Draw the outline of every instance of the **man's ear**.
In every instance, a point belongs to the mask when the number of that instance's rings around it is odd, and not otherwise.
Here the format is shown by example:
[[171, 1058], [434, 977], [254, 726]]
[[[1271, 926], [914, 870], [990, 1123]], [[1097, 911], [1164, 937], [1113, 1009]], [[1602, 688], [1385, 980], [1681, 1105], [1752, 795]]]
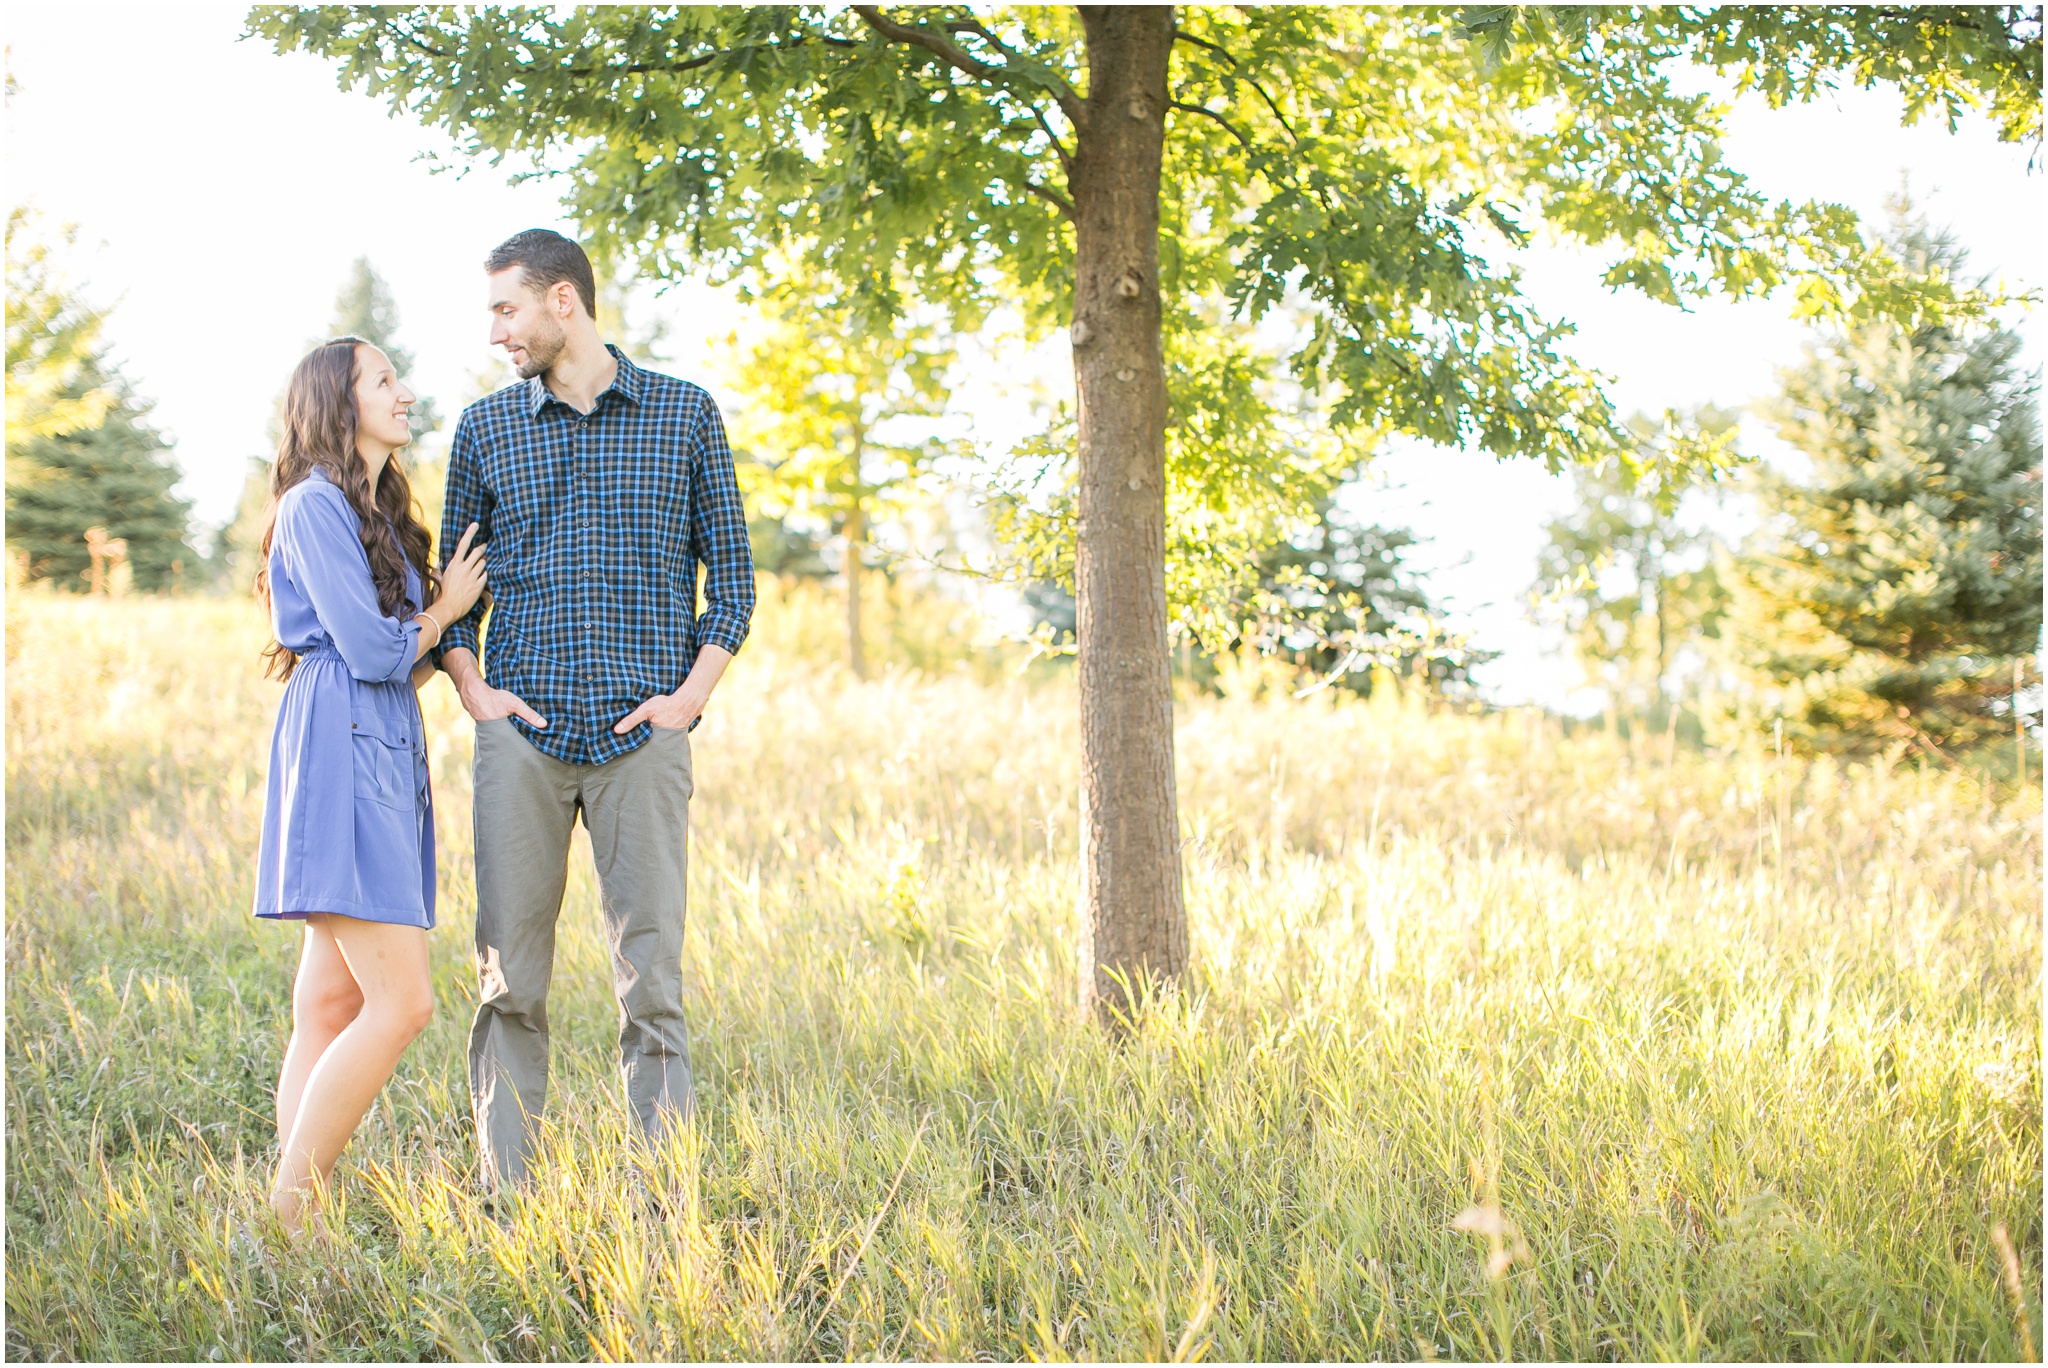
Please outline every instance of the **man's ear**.
[[579, 297], [575, 287], [570, 281], [558, 281], [551, 289], [551, 304], [555, 309], [560, 320], [565, 320], [581, 307]]

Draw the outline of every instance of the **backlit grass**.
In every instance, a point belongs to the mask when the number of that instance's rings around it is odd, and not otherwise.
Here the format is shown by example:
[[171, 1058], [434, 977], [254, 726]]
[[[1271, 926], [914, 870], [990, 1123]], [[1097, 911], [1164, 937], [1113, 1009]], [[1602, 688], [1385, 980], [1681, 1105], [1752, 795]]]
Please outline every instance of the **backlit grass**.
[[[592, 874], [579, 836], [555, 977], [556, 1072], [541, 1180], [500, 1227], [479, 1201], [462, 1058], [472, 1003], [468, 727], [444, 681], [425, 692], [441, 818], [441, 925], [432, 937], [439, 1012], [342, 1163], [337, 1244], [292, 1248], [266, 1219], [272, 1085], [287, 1029], [293, 931], [247, 917], [275, 686], [259, 679], [255, 613], [240, 601], [88, 601], [14, 592], [7, 611], [7, 1353], [10, 1357], [193, 1358], [2013, 1358], [2038, 1345], [2042, 1248], [2039, 790], [1988, 792], [1973, 771], [1839, 767], [1565, 735], [1539, 717], [1437, 715], [1395, 700], [1190, 699], [1180, 707], [1179, 767], [1196, 974], [1120, 1044], [1075, 1016], [1076, 709], [1064, 679], [939, 665], [945, 633], [926, 632], [910, 669], [860, 685], [835, 668], [837, 612], [827, 600], [772, 594], [695, 744], [697, 775], [688, 949], [697, 1126], [651, 1164], [669, 1216], [655, 1221], [625, 1171], [628, 1127], [611, 1060], [614, 1015]], [[2010, 1295], [1993, 1229], [2017, 1248], [2022, 1306]]]

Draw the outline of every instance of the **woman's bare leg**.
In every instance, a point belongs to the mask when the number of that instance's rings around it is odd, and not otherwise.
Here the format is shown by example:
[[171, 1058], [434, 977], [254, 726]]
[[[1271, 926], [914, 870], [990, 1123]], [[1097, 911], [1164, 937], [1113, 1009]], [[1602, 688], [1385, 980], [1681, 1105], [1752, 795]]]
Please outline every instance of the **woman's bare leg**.
[[293, 1030], [286, 1049], [277, 1090], [276, 1117], [280, 1150], [289, 1142], [307, 1079], [325, 1050], [357, 1018], [365, 1000], [329, 929], [321, 919], [307, 919], [293, 994]]
[[431, 1021], [433, 1006], [425, 932], [420, 928], [370, 922], [333, 914], [312, 916], [332, 938], [364, 999], [359, 1014], [321, 1053], [306, 1079], [290, 1136], [284, 1147], [272, 1193], [272, 1206], [289, 1229], [299, 1230], [312, 1191], [328, 1182], [337, 1158], [408, 1045]]

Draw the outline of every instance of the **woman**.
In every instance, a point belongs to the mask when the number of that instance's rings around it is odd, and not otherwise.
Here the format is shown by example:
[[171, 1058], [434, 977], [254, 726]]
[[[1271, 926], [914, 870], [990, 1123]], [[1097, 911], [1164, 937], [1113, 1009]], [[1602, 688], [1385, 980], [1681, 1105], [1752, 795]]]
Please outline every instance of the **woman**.
[[434, 925], [433, 818], [417, 686], [431, 676], [441, 632], [474, 605], [485, 583], [483, 547], [472, 548], [473, 524], [438, 577], [429, 566], [429, 542], [395, 453], [409, 442], [409, 393], [380, 349], [351, 336], [315, 347], [293, 373], [285, 401], [285, 431], [273, 470], [257, 590], [270, 612], [275, 639], [266, 652], [270, 673], [287, 682], [273, 738], [254, 915], [306, 923], [293, 998], [293, 1028], [276, 1094], [280, 1157], [270, 1202], [287, 1228], [297, 1232], [365, 1111], [433, 1012], [425, 931]]

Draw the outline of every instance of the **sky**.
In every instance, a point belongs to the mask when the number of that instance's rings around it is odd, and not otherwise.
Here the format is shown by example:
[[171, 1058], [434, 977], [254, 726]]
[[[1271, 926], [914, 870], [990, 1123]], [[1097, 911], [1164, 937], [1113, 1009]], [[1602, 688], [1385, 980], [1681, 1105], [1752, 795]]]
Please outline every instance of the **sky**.
[[[244, 5], [13, 3], [1, 21], [18, 90], [5, 113], [6, 193], [79, 230], [72, 271], [95, 302], [112, 308], [104, 335], [175, 446], [197, 519], [217, 524], [231, 513], [251, 456], [262, 452], [274, 398], [308, 342], [324, 335], [349, 263], [366, 255], [390, 284], [401, 315], [399, 339], [417, 358], [412, 386], [452, 415], [491, 362], [479, 261], [504, 236], [537, 225], [574, 233], [546, 181], [512, 184], [511, 167], [435, 173], [420, 154], [450, 149], [445, 135], [389, 115], [381, 101], [338, 91], [330, 64], [240, 39]], [[1956, 231], [1976, 265], [2019, 287], [2039, 286], [2044, 176], [1979, 120], [1952, 134], [1936, 120], [1903, 129], [1890, 92], [1853, 92], [1777, 112], [1748, 97], [1736, 103], [1723, 153], [1768, 195], [1836, 200], [1875, 220], [1904, 180], [1930, 218]], [[1545, 522], [1569, 506], [1570, 484], [1534, 465], [1409, 444], [1386, 452], [1351, 499], [1377, 522], [1413, 528], [1426, 542], [1415, 557], [1452, 625], [1503, 654], [1478, 676], [1494, 700], [1589, 708], [1555, 630], [1529, 622], [1525, 605]], [[1797, 360], [1806, 335], [1782, 298], [1680, 311], [1600, 287], [1598, 256], [1541, 241], [1518, 254], [1530, 297], [1547, 313], [1576, 323], [1575, 356], [1607, 375], [1621, 411], [1713, 404], [1737, 409], [1770, 392], [1776, 369]], [[674, 372], [702, 379], [742, 314], [718, 293], [686, 282], [644, 305], [669, 323], [663, 359]], [[2040, 313], [2023, 322], [2031, 365], [2042, 362]], [[1769, 430], [1750, 422], [1743, 440], [1769, 458]], [[971, 388], [996, 412], [1003, 408], [985, 377]]]

